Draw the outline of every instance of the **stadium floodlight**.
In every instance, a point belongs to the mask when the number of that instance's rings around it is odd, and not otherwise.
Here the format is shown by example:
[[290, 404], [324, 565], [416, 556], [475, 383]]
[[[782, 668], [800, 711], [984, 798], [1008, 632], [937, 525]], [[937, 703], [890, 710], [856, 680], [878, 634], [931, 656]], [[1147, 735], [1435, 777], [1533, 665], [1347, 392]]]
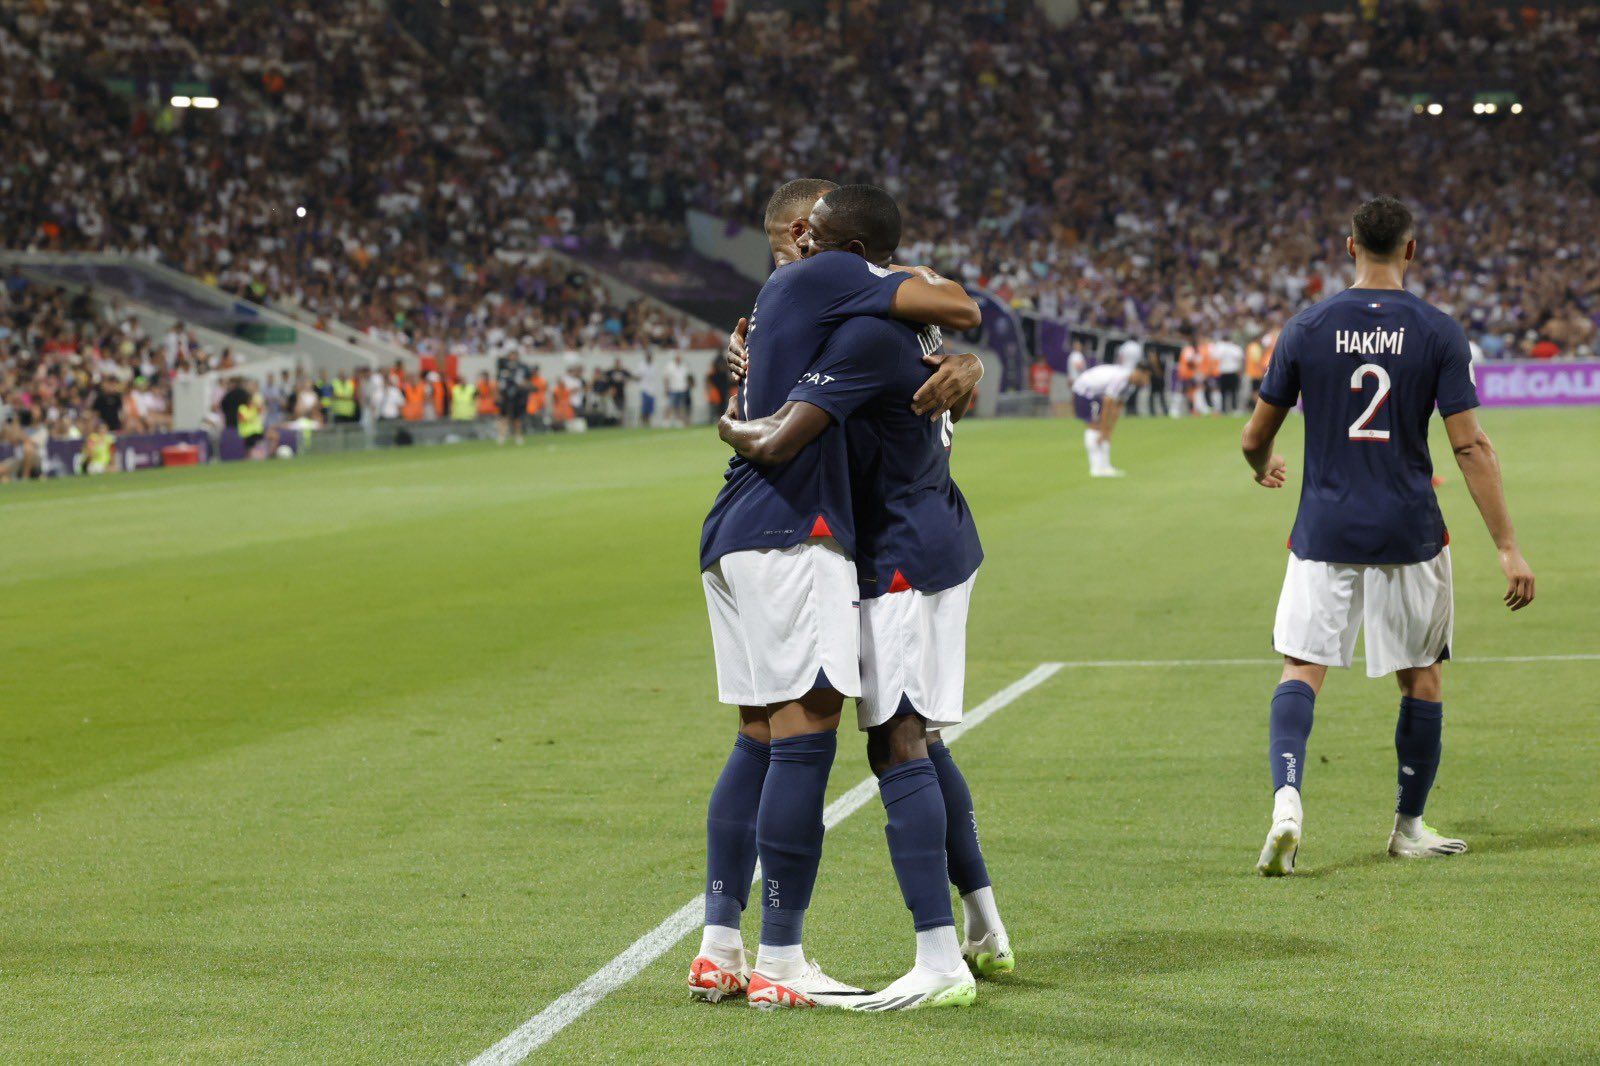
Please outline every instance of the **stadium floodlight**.
[[1499, 106], [1496, 103], [1490, 102], [1484, 105], [1484, 113], [1489, 114], [1495, 114]]
[[170, 98], [170, 103], [173, 108], [189, 108], [192, 104], [192, 100], [189, 96], [181, 95], [175, 95]]
[[1438, 116], [1442, 114], [1444, 109], [1442, 104], [1435, 102], [1428, 105], [1427, 110], [1430, 115], [1434, 116]]
[[307, 211], [303, 205], [296, 207], [295, 213], [297, 217], [302, 218], [306, 217]]
[[1511, 114], [1521, 114], [1523, 109], [1522, 105], [1519, 103], [1513, 103], [1510, 108]]
[[216, 109], [219, 105], [219, 101], [216, 97], [206, 96], [193, 97], [193, 107], [201, 109]]
[[1485, 107], [1485, 105], [1481, 103], [1474, 103], [1473, 110], [1475, 114], [1483, 114]]

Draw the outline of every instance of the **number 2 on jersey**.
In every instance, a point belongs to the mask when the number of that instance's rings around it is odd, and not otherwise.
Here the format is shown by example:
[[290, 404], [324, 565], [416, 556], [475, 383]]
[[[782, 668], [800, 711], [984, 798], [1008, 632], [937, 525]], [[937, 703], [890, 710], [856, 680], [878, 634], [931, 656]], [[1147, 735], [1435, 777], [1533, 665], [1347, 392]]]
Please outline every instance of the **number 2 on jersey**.
[[1377, 379], [1377, 389], [1371, 401], [1363, 412], [1349, 427], [1349, 439], [1357, 441], [1388, 441], [1391, 436], [1390, 431], [1368, 428], [1387, 400], [1391, 389], [1391, 380], [1387, 371], [1377, 364], [1367, 363], [1356, 368], [1351, 377], [1351, 392], [1356, 393], [1363, 392], [1368, 375]]

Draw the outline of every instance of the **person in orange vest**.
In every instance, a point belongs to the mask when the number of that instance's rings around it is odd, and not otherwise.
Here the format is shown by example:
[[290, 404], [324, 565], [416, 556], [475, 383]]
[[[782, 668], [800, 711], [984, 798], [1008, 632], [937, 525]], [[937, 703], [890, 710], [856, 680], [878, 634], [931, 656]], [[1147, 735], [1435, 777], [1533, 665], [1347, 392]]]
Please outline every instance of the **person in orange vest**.
[[403, 380], [402, 389], [405, 398], [401, 413], [402, 419], [406, 421], [422, 421], [425, 416], [426, 392], [425, 384], [421, 380], [408, 378]]
[[542, 375], [538, 366], [533, 365], [528, 387], [527, 412], [531, 420], [540, 425], [548, 396], [548, 383]]
[[571, 391], [563, 378], [558, 378], [554, 387], [552, 398], [552, 420], [556, 426], [564, 425], [575, 417], [575, 411], [573, 407]]
[[496, 385], [488, 373], [484, 372], [480, 375], [476, 385], [477, 405], [477, 414], [481, 417], [495, 417], [498, 413], [498, 398]]
[[1051, 386], [1052, 370], [1042, 355], [1038, 355], [1030, 367], [1029, 372], [1029, 386], [1032, 392], [1048, 397], [1050, 393]]
[[1192, 339], [1182, 348], [1178, 360], [1176, 371], [1179, 390], [1185, 398], [1186, 406], [1189, 413], [1196, 413], [1195, 381], [1199, 368], [1200, 358], [1197, 346]]
[[438, 419], [444, 417], [448, 409], [448, 390], [440, 374], [436, 371], [431, 371], [427, 376], [427, 386], [426, 399], [430, 409], [428, 415], [429, 419]]
[[1245, 371], [1250, 384], [1250, 406], [1253, 410], [1258, 398], [1260, 386], [1265, 374], [1265, 347], [1260, 340], [1250, 341], [1245, 350]]

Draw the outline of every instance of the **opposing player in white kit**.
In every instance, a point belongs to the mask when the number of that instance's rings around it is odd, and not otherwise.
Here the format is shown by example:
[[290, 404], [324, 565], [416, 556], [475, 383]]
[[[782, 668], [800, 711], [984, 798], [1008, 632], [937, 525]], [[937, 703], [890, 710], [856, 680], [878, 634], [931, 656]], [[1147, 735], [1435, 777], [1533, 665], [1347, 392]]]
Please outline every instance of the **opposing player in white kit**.
[[1079, 374], [1072, 384], [1075, 413], [1080, 420], [1085, 422], [1084, 443], [1089, 462], [1090, 477], [1122, 477], [1124, 472], [1113, 467], [1110, 458], [1111, 436], [1128, 398], [1133, 391], [1149, 383], [1149, 372], [1145, 367], [1118, 362], [1093, 366]]
[[1303, 835], [1302, 789], [1314, 702], [1329, 666], [1350, 666], [1358, 633], [1364, 629], [1368, 676], [1396, 675], [1402, 695], [1395, 740], [1399, 764], [1396, 816], [1387, 850], [1392, 857], [1425, 858], [1463, 853], [1468, 846], [1423, 824], [1423, 809], [1440, 760], [1442, 723], [1441, 663], [1451, 655], [1454, 617], [1449, 538], [1433, 489], [1427, 425], [1437, 406], [1464, 479], [1499, 552], [1507, 587], [1503, 602], [1515, 612], [1534, 599], [1534, 577], [1521, 553], [1506, 506], [1497, 457], [1474, 412], [1478, 404], [1465, 334], [1452, 318], [1404, 290], [1404, 274], [1416, 251], [1411, 214], [1400, 202], [1384, 197], [1363, 204], [1354, 217], [1346, 248], [1357, 264], [1354, 285], [1292, 317], [1281, 334], [1241, 447], [1261, 486], [1281, 489], [1287, 478], [1285, 461], [1271, 450], [1277, 431], [1298, 400], [1305, 408], [1305, 477], [1272, 639], [1285, 664], [1271, 707], [1269, 751], [1274, 787], [1272, 824], [1256, 868], [1267, 876], [1292, 874]]

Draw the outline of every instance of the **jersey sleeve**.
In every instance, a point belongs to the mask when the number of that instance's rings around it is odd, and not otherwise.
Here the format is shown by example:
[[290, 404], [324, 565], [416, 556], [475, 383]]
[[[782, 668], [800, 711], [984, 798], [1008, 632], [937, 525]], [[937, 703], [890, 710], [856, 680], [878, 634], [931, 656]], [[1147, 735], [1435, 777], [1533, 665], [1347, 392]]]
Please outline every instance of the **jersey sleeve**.
[[1260, 398], [1273, 406], [1292, 409], [1299, 400], [1300, 389], [1298, 359], [1300, 339], [1300, 331], [1296, 323], [1291, 321], [1280, 333], [1271, 361], [1259, 391]]
[[811, 403], [826, 412], [840, 424], [871, 399], [888, 388], [893, 379], [895, 366], [896, 338], [885, 333], [894, 328], [881, 319], [859, 318], [844, 323], [832, 334], [818, 359], [791, 389], [787, 400]]
[[1439, 413], [1443, 418], [1480, 406], [1472, 373], [1470, 346], [1460, 325], [1452, 319], [1440, 333], [1441, 361], [1436, 396]]

